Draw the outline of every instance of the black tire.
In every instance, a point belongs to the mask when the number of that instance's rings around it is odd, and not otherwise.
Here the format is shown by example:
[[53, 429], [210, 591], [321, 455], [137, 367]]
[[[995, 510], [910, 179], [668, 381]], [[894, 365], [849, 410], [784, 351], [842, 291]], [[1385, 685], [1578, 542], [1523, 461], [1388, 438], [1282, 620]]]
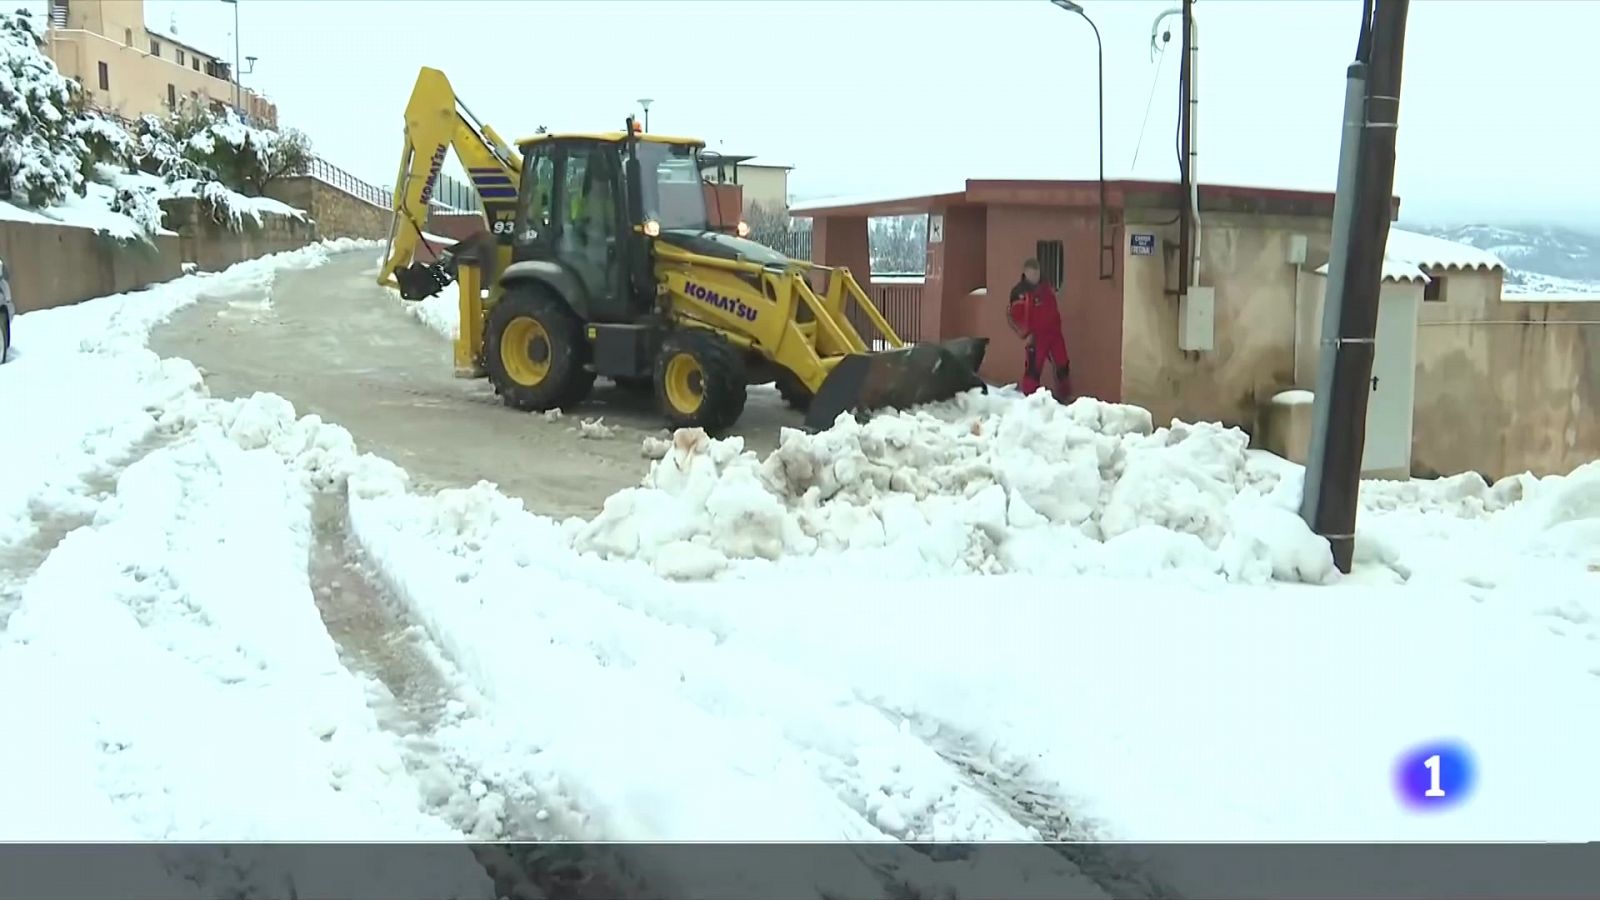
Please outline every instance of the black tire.
[[794, 374], [784, 369], [779, 369], [774, 380], [775, 386], [786, 405], [790, 408], [803, 413], [808, 411], [814, 396]]
[[[743, 358], [728, 341], [713, 332], [697, 329], [686, 329], [672, 332], [665, 340], [656, 362], [654, 382], [657, 402], [671, 428], [700, 427], [713, 436], [720, 436], [733, 426], [743, 413], [747, 397], [746, 368]], [[696, 398], [698, 402], [683, 402], [686, 397]]]
[[574, 406], [587, 399], [595, 381], [595, 373], [588, 368], [590, 348], [584, 334], [583, 323], [559, 297], [541, 285], [510, 287], [486, 315], [482, 362], [491, 383], [505, 404], [519, 410], [540, 412]]

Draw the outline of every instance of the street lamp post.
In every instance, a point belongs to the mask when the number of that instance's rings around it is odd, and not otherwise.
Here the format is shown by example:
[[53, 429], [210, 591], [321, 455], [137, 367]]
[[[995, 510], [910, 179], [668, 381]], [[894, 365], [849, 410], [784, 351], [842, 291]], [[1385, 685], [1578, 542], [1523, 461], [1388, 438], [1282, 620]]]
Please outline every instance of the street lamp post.
[[1092, 29], [1097, 46], [1098, 134], [1099, 175], [1099, 276], [1102, 281], [1113, 278], [1115, 266], [1115, 248], [1107, 245], [1107, 190], [1105, 170], [1104, 71], [1103, 43], [1098, 28], [1079, 3], [1069, 0], [1050, 0], [1054, 5], [1064, 10], [1079, 15]]
[[649, 132], [649, 111], [650, 107], [653, 102], [652, 98], [642, 98], [637, 101], [643, 110], [644, 116], [644, 131]]

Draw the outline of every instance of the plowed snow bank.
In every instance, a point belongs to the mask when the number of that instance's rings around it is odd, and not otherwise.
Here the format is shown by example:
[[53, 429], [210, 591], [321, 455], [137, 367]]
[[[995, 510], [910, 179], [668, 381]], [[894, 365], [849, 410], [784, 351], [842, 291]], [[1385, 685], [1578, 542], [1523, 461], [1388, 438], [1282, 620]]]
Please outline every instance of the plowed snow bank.
[[[1173, 570], [1253, 583], [1273, 580], [1324, 583], [1337, 577], [1328, 548], [1298, 517], [1304, 470], [1269, 454], [1250, 450], [1243, 431], [1208, 423], [1155, 427], [1144, 409], [1083, 398], [1065, 407], [1042, 395], [1024, 398], [1009, 390], [986, 395], [974, 392], [944, 404], [857, 422], [847, 417], [821, 435], [785, 430], [778, 449], [763, 460], [743, 450], [742, 439], [711, 440], [698, 431], [679, 431], [639, 487], [612, 496], [594, 521], [566, 525], [575, 549], [650, 562], [662, 576], [687, 579], [710, 577], [738, 561], [866, 551], [882, 566], [907, 575], [934, 572], [1148, 575]], [[1591, 466], [1559, 481], [1521, 476], [1490, 487], [1476, 473], [1430, 482], [1366, 483], [1362, 495], [1365, 507], [1477, 518], [1515, 507], [1522, 528], [1541, 535], [1561, 524], [1560, 544], [1592, 538], [1600, 482]], [[1376, 536], [1362, 548], [1362, 558], [1393, 564], [1392, 551]]]
[[1084, 399], [1065, 407], [1044, 396], [1023, 398], [1007, 390], [988, 396], [975, 393], [913, 412], [877, 416], [862, 425], [848, 418], [821, 435], [786, 430], [778, 449], [764, 460], [744, 451], [739, 438], [717, 441], [696, 432], [682, 431], [639, 488], [614, 495], [592, 523], [570, 525], [574, 547], [612, 557], [641, 558], [669, 577], [703, 577], [725, 568], [730, 559], [777, 558], [851, 550], [881, 551], [899, 569], [935, 571], [1138, 574], [1172, 568], [1207, 570], [1238, 580], [1326, 581], [1334, 570], [1326, 544], [1310, 533], [1295, 513], [1299, 490], [1272, 463], [1249, 451], [1244, 433], [1208, 423], [1155, 429], [1145, 409]]

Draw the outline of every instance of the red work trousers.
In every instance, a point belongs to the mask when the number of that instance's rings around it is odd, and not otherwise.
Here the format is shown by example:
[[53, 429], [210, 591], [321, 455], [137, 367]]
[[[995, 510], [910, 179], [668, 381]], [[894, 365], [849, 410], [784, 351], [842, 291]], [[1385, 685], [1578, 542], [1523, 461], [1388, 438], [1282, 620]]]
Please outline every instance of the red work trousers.
[[1065, 401], [1070, 398], [1070, 386], [1066, 374], [1068, 360], [1064, 340], [1060, 333], [1036, 335], [1034, 343], [1025, 349], [1025, 372], [1020, 387], [1024, 394], [1031, 394], [1043, 387], [1042, 376], [1049, 365], [1051, 378], [1055, 385], [1052, 392], [1058, 400]]

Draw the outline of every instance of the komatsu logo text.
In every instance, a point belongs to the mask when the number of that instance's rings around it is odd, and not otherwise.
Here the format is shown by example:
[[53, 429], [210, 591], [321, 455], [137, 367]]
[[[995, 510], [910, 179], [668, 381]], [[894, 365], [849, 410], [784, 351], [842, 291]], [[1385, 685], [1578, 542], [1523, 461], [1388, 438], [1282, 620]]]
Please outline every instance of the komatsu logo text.
[[748, 321], [755, 321], [758, 314], [757, 310], [734, 298], [720, 294], [702, 285], [691, 282], [686, 282], [685, 291], [688, 295], [700, 301], [738, 316]]
[[447, 152], [446, 144], [440, 144], [431, 158], [430, 168], [421, 195], [421, 202], [425, 207], [430, 201]]

